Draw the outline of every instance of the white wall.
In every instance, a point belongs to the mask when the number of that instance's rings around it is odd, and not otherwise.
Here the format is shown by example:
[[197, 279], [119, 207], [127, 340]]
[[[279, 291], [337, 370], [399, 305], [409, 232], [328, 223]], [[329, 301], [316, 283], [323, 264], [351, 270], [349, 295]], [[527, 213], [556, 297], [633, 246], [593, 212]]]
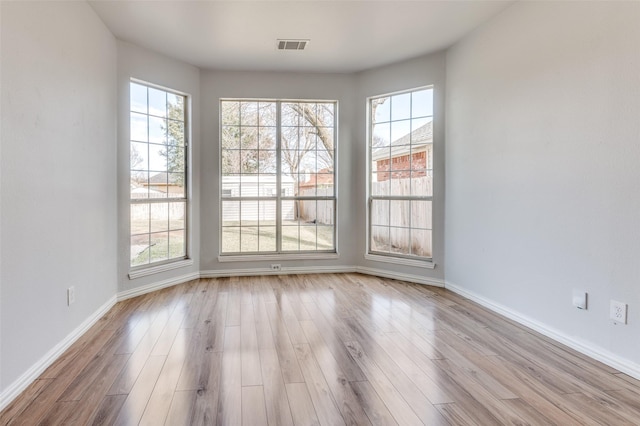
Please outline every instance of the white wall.
[[[116, 44], [114, 38], [85, 2], [1, 2], [1, 72], [1, 134], [2, 146], [1, 169], [1, 262], [0, 397], [51, 350], [113, 298], [116, 290], [116, 186], [114, 176], [116, 169]], [[67, 307], [66, 288], [73, 285], [76, 290], [76, 303]]]
[[[200, 173], [199, 169], [201, 152], [200, 129], [200, 72], [198, 68], [122, 41], [117, 41], [118, 59], [118, 176], [118, 286], [119, 292], [126, 292], [134, 289], [164, 282], [168, 283], [185, 281], [190, 277], [197, 276], [199, 270], [200, 248]], [[190, 118], [191, 126], [190, 149], [191, 159], [189, 163], [190, 173], [188, 177], [191, 194], [189, 221], [189, 257], [194, 261], [192, 265], [161, 273], [146, 276], [132, 280], [128, 276], [130, 269], [129, 206], [130, 189], [129, 176], [129, 127], [130, 123], [129, 114], [130, 107], [129, 86], [131, 78], [136, 79], [188, 94], [190, 98]]]
[[354, 265], [354, 240], [351, 231], [360, 220], [353, 212], [359, 200], [354, 196], [355, 190], [352, 179], [353, 165], [360, 160], [352, 156], [353, 135], [354, 127], [361, 124], [353, 115], [353, 98], [354, 76], [345, 74], [281, 73], [256, 72], [203, 71], [201, 80], [203, 125], [202, 126], [201, 179], [203, 183], [201, 194], [201, 213], [202, 219], [201, 236], [201, 270], [218, 272], [228, 270], [267, 268], [272, 261], [248, 262], [219, 262], [219, 127], [219, 98], [307, 99], [338, 100], [338, 167], [337, 171], [338, 187], [338, 242], [339, 258], [330, 260], [310, 260], [278, 261], [284, 269], [288, 267], [318, 267], [331, 268]]
[[[517, 2], [455, 46], [447, 53], [446, 244], [446, 282], [493, 302], [563, 338], [627, 366], [626, 370], [640, 374], [640, 190], [640, 3], [615, 2]], [[608, 319], [610, 298], [629, 303], [629, 325], [615, 325]], [[583, 312], [571, 306], [571, 289], [580, 288], [589, 292], [589, 309]]]
[[366, 268], [373, 268], [424, 277], [433, 283], [440, 284], [444, 278], [445, 264], [444, 241], [445, 155], [445, 85], [446, 81], [445, 54], [442, 52], [362, 72], [357, 74], [357, 93], [355, 99], [356, 112], [355, 141], [351, 148], [353, 158], [360, 160], [353, 164], [354, 169], [349, 179], [359, 201], [354, 205], [354, 215], [360, 218], [366, 218], [366, 190], [367, 186], [366, 161], [367, 152], [366, 129], [366, 104], [369, 97], [430, 85], [434, 85], [434, 184], [433, 207], [433, 261], [436, 265], [435, 269], [428, 269], [383, 263], [364, 259], [367, 227], [365, 219], [358, 221], [351, 238], [355, 240], [357, 264]]

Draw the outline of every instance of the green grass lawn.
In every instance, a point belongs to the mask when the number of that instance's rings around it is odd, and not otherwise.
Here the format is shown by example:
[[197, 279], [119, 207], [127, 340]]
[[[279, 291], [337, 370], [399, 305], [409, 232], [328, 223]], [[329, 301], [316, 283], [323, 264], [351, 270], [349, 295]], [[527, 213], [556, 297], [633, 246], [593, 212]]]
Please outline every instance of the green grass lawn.
[[[251, 252], [267, 252], [276, 250], [276, 227], [270, 224], [257, 226], [257, 223], [245, 223], [240, 226], [236, 223], [226, 223], [223, 228], [222, 239], [222, 253]], [[300, 221], [283, 221], [282, 232], [282, 251], [303, 251], [330, 250], [334, 249], [333, 238], [334, 227], [330, 226], [312, 224]]]

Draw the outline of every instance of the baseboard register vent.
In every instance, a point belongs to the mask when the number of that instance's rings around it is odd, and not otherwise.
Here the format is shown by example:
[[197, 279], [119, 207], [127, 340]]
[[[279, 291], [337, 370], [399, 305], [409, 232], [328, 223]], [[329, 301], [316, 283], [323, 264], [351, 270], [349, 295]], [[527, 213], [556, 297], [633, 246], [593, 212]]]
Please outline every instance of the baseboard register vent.
[[277, 50], [304, 50], [309, 42], [309, 40], [299, 39], [277, 39]]

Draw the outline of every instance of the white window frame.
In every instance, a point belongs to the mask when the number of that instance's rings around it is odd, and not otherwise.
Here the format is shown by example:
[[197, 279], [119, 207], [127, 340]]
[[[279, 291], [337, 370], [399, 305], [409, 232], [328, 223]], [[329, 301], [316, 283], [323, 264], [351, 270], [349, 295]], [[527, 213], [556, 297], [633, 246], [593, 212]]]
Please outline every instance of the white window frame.
[[[337, 170], [338, 164], [338, 101], [334, 100], [300, 99], [268, 99], [246, 98], [220, 98], [219, 105], [219, 194], [218, 198], [220, 215], [218, 229], [220, 234], [218, 250], [219, 250], [218, 262], [237, 262], [263, 260], [297, 260], [338, 259], [338, 176]], [[276, 188], [269, 196], [255, 197], [243, 197], [239, 195], [227, 196], [223, 195], [222, 138], [222, 102], [272, 102], [276, 104]], [[330, 103], [334, 105], [333, 139], [333, 186], [333, 196], [288, 196], [277, 190], [281, 185], [282, 172], [281, 167], [281, 127], [281, 106], [285, 103]], [[223, 253], [222, 248], [223, 222], [223, 201], [275, 201], [277, 210], [276, 219], [276, 251], [229, 252]], [[282, 201], [297, 201], [299, 200], [320, 200], [333, 201], [334, 205], [333, 224], [333, 249], [325, 250], [282, 250]]]
[[[193, 265], [194, 261], [190, 257], [190, 234], [191, 230], [190, 223], [191, 210], [190, 171], [191, 151], [190, 147], [191, 133], [191, 96], [186, 93], [138, 79], [130, 78], [129, 83], [129, 89], [132, 83], [154, 89], [160, 90], [183, 98], [184, 152], [184, 195], [180, 197], [170, 197], [158, 199], [143, 198], [135, 199], [129, 195], [129, 230], [128, 234], [129, 242], [128, 246], [130, 251], [132, 234], [131, 225], [131, 209], [133, 205], [180, 202], [184, 202], [185, 206], [184, 221], [184, 255], [158, 261], [132, 266], [129, 252], [129, 278], [133, 279], [182, 267]], [[128, 117], [131, 121], [131, 99], [129, 99]], [[131, 125], [129, 125], [129, 149], [131, 149]], [[128, 186], [131, 179], [131, 166], [129, 163], [129, 179]], [[147, 112], [147, 116], [151, 115]]]
[[[367, 151], [366, 174], [367, 190], [366, 217], [366, 249], [364, 257], [367, 260], [431, 269], [435, 269], [435, 264], [433, 261], [433, 229], [431, 229], [431, 244], [432, 250], [431, 257], [376, 251], [372, 250], [372, 204], [374, 200], [405, 201], [430, 201], [432, 213], [434, 209], [433, 202], [433, 192], [435, 189], [435, 179], [433, 168], [429, 170], [434, 179], [432, 189], [432, 195], [426, 196], [386, 196], [372, 195], [372, 153], [373, 123], [371, 115], [371, 102], [376, 99], [415, 92], [427, 89], [431, 89], [435, 91], [435, 85], [427, 85], [419, 87], [383, 94], [368, 97], [366, 101], [366, 137]], [[432, 120], [432, 126], [435, 126], [435, 111], [433, 111]], [[435, 145], [435, 135], [433, 137], [433, 145]], [[432, 168], [435, 163], [432, 158]]]

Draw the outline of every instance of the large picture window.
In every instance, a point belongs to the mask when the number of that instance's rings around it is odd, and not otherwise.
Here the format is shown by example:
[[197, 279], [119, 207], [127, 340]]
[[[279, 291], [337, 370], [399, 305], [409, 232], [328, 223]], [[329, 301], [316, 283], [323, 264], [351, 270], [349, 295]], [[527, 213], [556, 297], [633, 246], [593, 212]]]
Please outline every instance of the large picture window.
[[369, 170], [369, 233], [368, 251], [372, 254], [419, 259], [432, 259], [433, 136], [433, 87], [369, 98]]
[[335, 183], [336, 122], [335, 118], [336, 102], [256, 100], [222, 100], [221, 104], [221, 251], [222, 255], [243, 254], [268, 254], [318, 252], [335, 252], [335, 228], [336, 206]]
[[162, 263], [187, 257], [187, 164], [186, 99], [184, 95], [160, 89], [137, 82], [130, 82], [130, 265], [135, 268], [147, 265]]

